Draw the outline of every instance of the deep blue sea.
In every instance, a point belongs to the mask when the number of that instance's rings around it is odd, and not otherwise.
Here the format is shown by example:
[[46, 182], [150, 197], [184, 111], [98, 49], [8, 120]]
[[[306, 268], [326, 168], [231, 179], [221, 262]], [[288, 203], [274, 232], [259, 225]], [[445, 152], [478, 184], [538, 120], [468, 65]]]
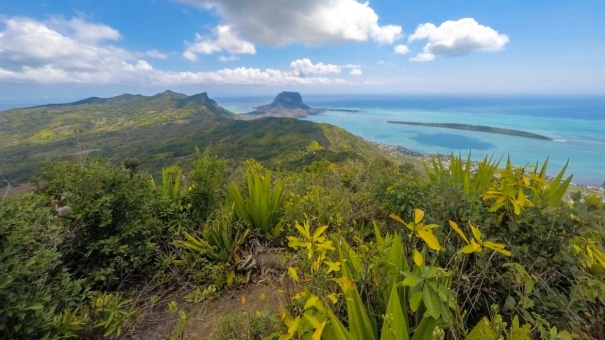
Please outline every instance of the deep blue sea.
[[[471, 149], [473, 159], [480, 160], [486, 155], [498, 158], [504, 156], [503, 163], [509, 155], [512, 163], [518, 166], [540, 163], [549, 158], [549, 174], [555, 174], [569, 161], [567, 174], [574, 174], [573, 183], [601, 185], [605, 180], [605, 96], [446, 96], [424, 95], [319, 95], [311, 96], [303, 95], [303, 101], [311, 107], [328, 109], [325, 113], [303, 118], [310, 121], [328, 123], [341, 127], [367, 140], [380, 143], [398, 145], [420, 153], [442, 154], [461, 153], [465, 157]], [[386, 123], [390, 120], [430, 123], [460, 123], [526, 131], [550, 137], [552, 141], [480, 132], [466, 131], [432, 127], [413, 126]], [[236, 113], [250, 112], [252, 108], [272, 102], [273, 97], [250, 97], [246, 98], [217, 98], [218, 104]], [[329, 111], [329, 109], [341, 109], [360, 110], [356, 112]]]

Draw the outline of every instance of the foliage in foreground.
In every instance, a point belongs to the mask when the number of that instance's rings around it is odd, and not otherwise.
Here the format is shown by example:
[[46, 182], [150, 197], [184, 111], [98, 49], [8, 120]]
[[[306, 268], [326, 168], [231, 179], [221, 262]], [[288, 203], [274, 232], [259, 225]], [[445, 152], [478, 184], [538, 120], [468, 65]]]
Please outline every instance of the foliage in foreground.
[[[605, 207], [600, 197], [573, 194], [573, 204], [561, 201], [571, 177], [564, 178], [564, 168], [553, 178], [546, 177], [547, 165], [523, 168], [486, 159], [472, 167], [468, 161], [452, 155], [448, 165], [438, 158], [426, 164], [426, 177], [401, 173], [398, 167], [383, 161], [344, 161], [340, 163], [318, 160], [298, 172], [270, 170], [253, 161], [229, 170], [226, 161], [199, 152], [190, 172], [174, 167], [165, 168], [158, 182], [130, 166], [118, 166], [102, 161], [44, 163], [34, 183], [35, 191], [17, 198], [0, 201], [0, 254], [4, 270], [0, 272], [0, 319], [11, 321], [0, 324], [0, 331], [12, 338], [116, 337], [127, 332], [143, 306], [153, 305], [157, 298], [142, 292], [152, 285], [156, 293], [176, 284], [193, 283], [200, 287], [187, 298], [198, 302], [217, 289], [249, 281], [251, 271], [262, 271], [257, 258], [259, 245], [288, 248], [285, 272], [299, 288], [279, 315], [251, 315], [245, 319], [224, 319], [216, 338], [231, 337], [236, 331], [249, 337], [351, 339], [447, 339], [598, 338], [605, 334]], [[178, 335], [187, 328], [187, 314], [181, 310]], [[259, 328], [271, 328], [268, 335]]]

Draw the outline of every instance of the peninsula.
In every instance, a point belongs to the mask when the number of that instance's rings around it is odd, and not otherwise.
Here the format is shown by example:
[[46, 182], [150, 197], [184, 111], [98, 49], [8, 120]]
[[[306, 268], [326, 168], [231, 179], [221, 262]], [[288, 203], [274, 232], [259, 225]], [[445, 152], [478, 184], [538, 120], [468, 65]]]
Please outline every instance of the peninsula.
[[417, 126], [435, 127], [442, 128], [473, 131], [490, 133], [508, 135], [529, 138], [545, 140], [552, 140], [552, 138], [545, 136], [529, 132], [524, 131], [500, 128], [486, 126], [465, 124], [453, 123], [430, 123], [416, 122], [394, 121], [387, 121], [387, 123], [396, 124], [401, 124]]
[[318, 109], [310, 107], [303, 102], [300, 93], [284, 91], [278, 94], [272, 103], [257, 107], [254, 111], [238, 115], [240, 118], [247, 119], [253, 119], [265, 117], [289, 117], [298, 118], [305, 117], [309, 115], [317, 114], [325, 111], [325, 109]]

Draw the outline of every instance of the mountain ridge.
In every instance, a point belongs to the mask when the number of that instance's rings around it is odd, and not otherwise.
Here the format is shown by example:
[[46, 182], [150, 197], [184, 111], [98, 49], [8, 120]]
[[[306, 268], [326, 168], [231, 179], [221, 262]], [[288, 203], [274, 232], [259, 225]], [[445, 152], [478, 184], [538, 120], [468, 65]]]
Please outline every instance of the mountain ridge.
[[35, 172], [38, 162], [48, 159], [82, 158], [99, 156], [117, 159], [138, 158], [143, 169], [154, 170], [179, 162], [195, 154], [195, 148], [206, 149], [219, 156], [239, 161], [253, 158], [271, 167], [287, 168], [304, 166], [320, 159], [335, 161], [353, 158], [370, 158], [383, 153], [379, 148], [344, 130], [328, 124], [321, 124], [291, 118], [277, 117], [257, 117], [252, 120], [243, 120], [233, 113], [223, 108], [205, 92], [190, 96], [170, 91], [165, 91], [152, 96], [124, 94], [109, 98], [90, 97], [73, 103], [44, 105], [0, 112], [0, 140], [4, 141], [0, 152], [0, 172], [12, 185], [26, 181]]

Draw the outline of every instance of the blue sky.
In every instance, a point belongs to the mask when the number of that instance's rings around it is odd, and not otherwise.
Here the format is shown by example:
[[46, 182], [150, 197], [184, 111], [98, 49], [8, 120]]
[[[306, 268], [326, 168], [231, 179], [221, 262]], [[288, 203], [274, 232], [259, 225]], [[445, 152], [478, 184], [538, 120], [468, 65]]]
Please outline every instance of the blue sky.
[[58, 0], [35, 1], [4, 0], [0, 4], [0, 107], [30, 103], [38, 103], [131, 93], [152, 94], [168, 89], [190, 94], [206, 91], [212, 96], [274, 94], [282, 90], [295, 90], [305, 93], [372, 93], [605, 94], [605, 1], [537, 1], [499, 0], [481, 1], [387, 0], [360, 2], [353, 0]]

